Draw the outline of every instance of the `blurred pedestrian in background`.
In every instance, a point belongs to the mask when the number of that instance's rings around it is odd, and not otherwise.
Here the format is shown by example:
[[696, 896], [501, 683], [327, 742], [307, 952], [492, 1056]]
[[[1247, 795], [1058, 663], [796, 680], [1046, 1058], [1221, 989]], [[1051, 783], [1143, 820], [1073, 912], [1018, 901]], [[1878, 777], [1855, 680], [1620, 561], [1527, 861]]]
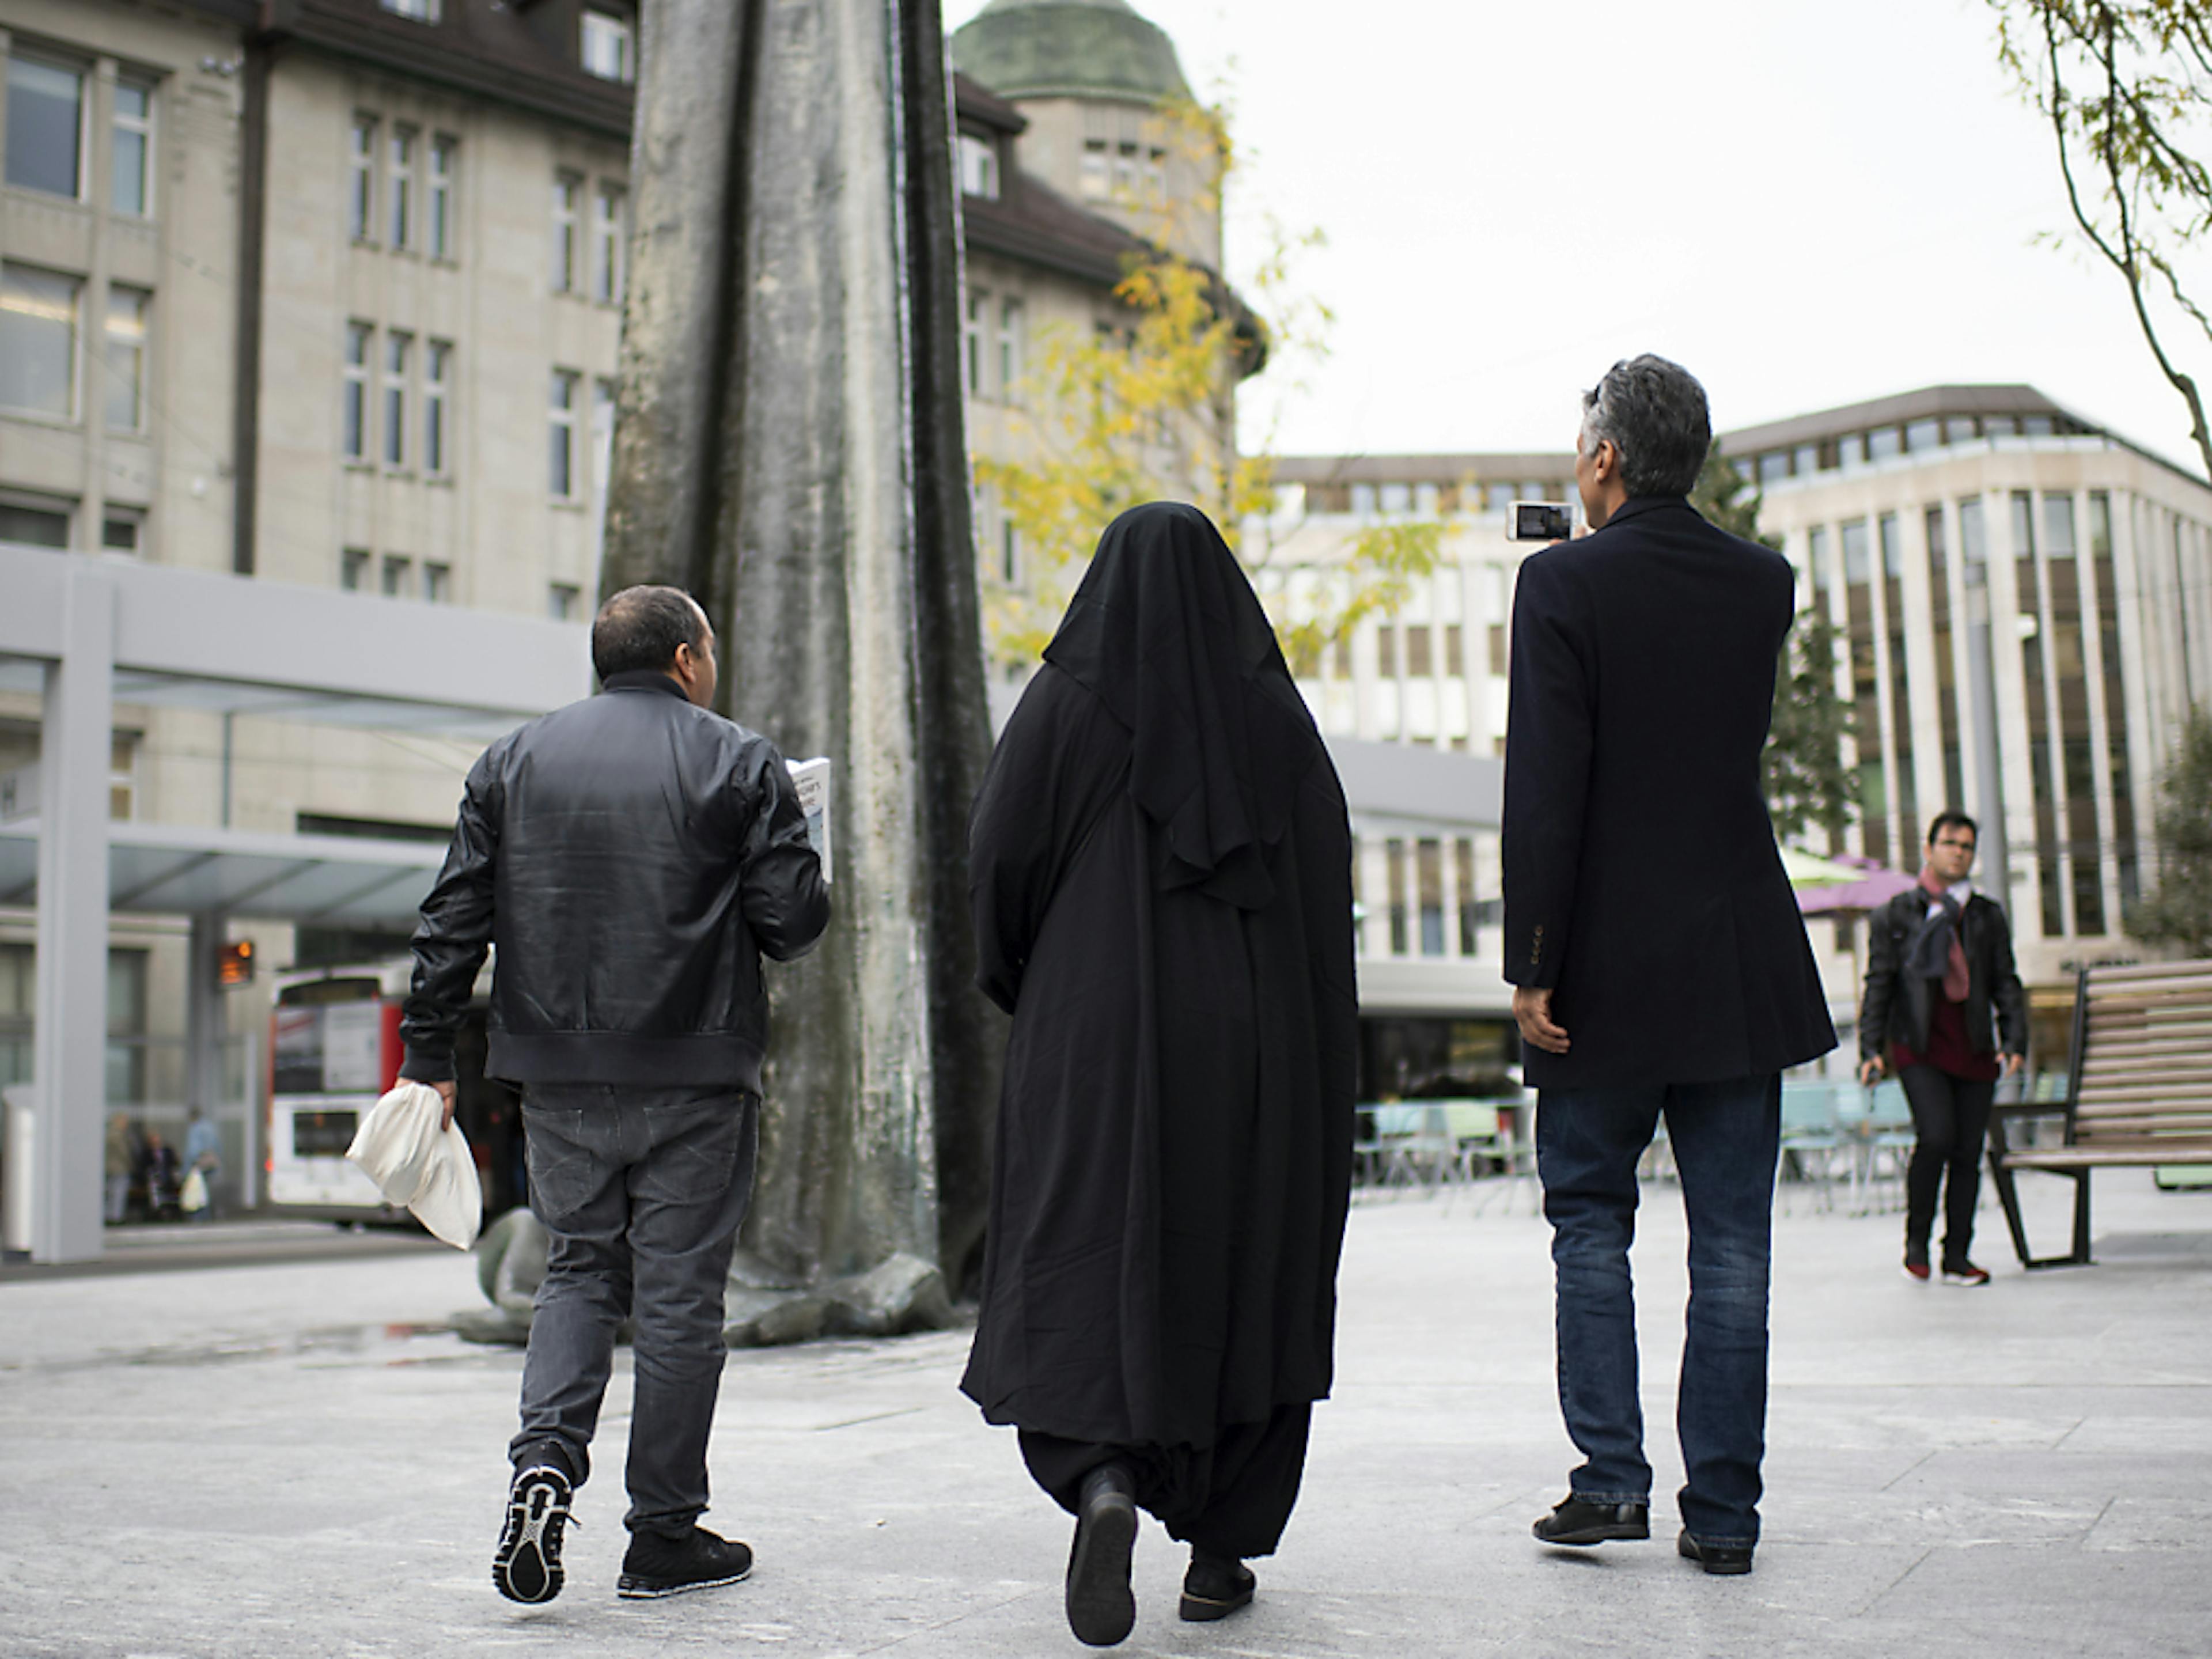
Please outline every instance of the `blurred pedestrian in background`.
[[1767, 1299], [1782, 1071], [1836, 1046], [1820, 978], [1762, 795], [1761, 768], [1780, 651], [1793, 622], [1796, 574], [1780, 554], [1711, 526], [1686, 501], [1712, 441], [1705, 390], [1679, 365], [1650, 355], [1615, 364], [1585, 398], [1574, 471], [1591, 534], [1534, 553], [1521, 565], [1513, 608], [1503, 833], [1506, 963], [1528, 1083], [1537, 1088], [1538, 1169], [1554, 1235], [1559, 1393], [1569, 1434], [1583, 1456], [1563, 1502], [1534, 1527], [1540, 1541], [1572, 1546], [1648, 1537], [1651, 1469], [1644, 1455], [1635, 1314], [1628, 1260], [1638, 1198], [1637, 1165], [1663, 1116], [1687, 1214], [1691, 1291], [1676, 1414], [1686, 1470], [1677, 1549], [1712, 1573], [1749, 1572], [1757, 1540], [1767, 1381]]
[[1255, 1581], [1243, 1560], [1274, 1551], [1300, 1488], [1312, 1403], [1330, 1388], [1336, 1268], [1348, 1200], [1357, 1036], [1347, 809], [1330, 761], [1250, 586], [1212, 523], [1189, 506], [1152, 503], [1114, 521], [997, 746], [970, 819], [970, 890], [984, 990], [1014, 1017], [1000, 1112], [980, 1320], [963, 1387], [993, 1423], [1014, 1425], [1031, 1475], [1077, 1521], [1065, 1589], [1070, 1628], [1094, 1646], [1121, 1642], [1133, 1627], [1130, 1558], [1140, 1507], [1192, 1549], [1179, 1610], [1185, 1620], [1215, 1620], [1249, 1602]]
[[1869, 965], [1860, 1007], [1860, 1080], [1871, 1088], [1893, 1061], [1913, 1118], [1917, 1138], [1908, 1169], [1903, 1273], [1919, 1283], [1931, 1279], [1930, 1248], [1939, 1189], [1945, 1196], [1942, 1282], [1966, 1287], [1985, 1285], [1990, 1276], [1970, 1260], [1982, 1158], [1998, 1079], [2021, 1069], [2027, 1042], [2027, 1012], [2004, 910], [1969, 881], [1978, 848], [1978, 825], [1961, 811], [1945, 811], [1930, 824], [1920, 884], [1874, 912], [1869, 921]]
[[190, 1211], [191, 1218], [204, 1221], [215, 1219], [217, 1210], [214, 1188], [222, 1173], [221, 1140], [218, 1127], [197, 1105], [189, 1109], [188, 1127], [182, 1156], [187, 1184], [194, 1173], [201, 1178], [201, 1203]]
[[121, 1224], [126, 1218], [134, 1170], [140, 1157], [131, 1124], [126, 1114], [112, 1113], [106, 1125], [103, 1158], [105, 1220], [109, 1225]]

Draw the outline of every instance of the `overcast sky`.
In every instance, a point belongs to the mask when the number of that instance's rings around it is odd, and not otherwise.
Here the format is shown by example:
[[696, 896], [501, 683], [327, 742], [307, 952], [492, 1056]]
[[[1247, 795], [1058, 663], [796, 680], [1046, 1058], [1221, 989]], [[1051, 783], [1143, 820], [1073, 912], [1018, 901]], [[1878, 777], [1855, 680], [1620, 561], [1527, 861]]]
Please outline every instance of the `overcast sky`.
[[[1476, 0], [1134, 0], [1173, 37], [1194, 91], [1230, 98], [1250, 166], [1231, 202], [1230, 267], [1243, 277], [1262, 248], [1257, 215], [1325, 232], [1330, 246], [1301, 261], [1300, 283], [1336, 310], [1331, 355], [1300, 393], [1258, 383], [1244, 401], [1248, 443], [1273, 418], [1279, 453], [1550, 449], [1571, 446], [1582, 387], [1618, 357], [1649, 349], [1677, 358], [1704, 380], [1722, 429], [1946, 381], [2027, 381], [2084, 416], [2183, 461], [2192, 458], [2185, 410], [2148, 356], [2118, 276], [2075, 249], [2034, 243], [2067, 218], [2048, 128], [2014, 95], [1996, 64], [1994, 15], [1984, 0], [1580, 0], [1553, 7]], [[945, 0], [948, 27], [980, 11], [983, 0]]]

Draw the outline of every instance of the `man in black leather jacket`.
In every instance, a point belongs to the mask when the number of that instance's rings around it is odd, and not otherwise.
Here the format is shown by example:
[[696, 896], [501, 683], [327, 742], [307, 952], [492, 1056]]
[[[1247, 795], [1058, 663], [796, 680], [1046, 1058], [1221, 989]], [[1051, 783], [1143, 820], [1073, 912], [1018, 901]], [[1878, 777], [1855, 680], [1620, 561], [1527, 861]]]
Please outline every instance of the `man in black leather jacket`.
[[635, 1386], [628, 1464], [629, 1543], [617, 1589], [633, 1600], [735, 1582], [750, 1571], [750, 1550], [696, 1525], [708, 1504], [706, 1451], [724, 1358], [724, 1291], [734, 1239], [750, 1199], [767, 1007], [759, 957], [788, 960], [808, 950], [827, 926], [830, 898], [791, 778], [773, 743], [710, 711], [717, 676], [711, 627], [690, 597], [670, 587], [630, 587], [606, 602], [591, 641], [603, 694], [555, 711], [495, 742], [470, 772], [448, 859], [422, 908], [404, 1023], [404, 1076], [437, 1087], [452, 1119], [454, 1036], [488, 946], [496, 946], [487, 1073], [521, 1087], [532, 1207], [549, 1233], [549, 1257], [531, 1328], [506, 1527], [494, 1560], [495, 1583], [512, 1601], [549, 1601], [562, 1589], [561, 1545], [574, 1487], [582, 1484], [618, 1324], [635, 1319]]
[[1976, 853], [1978, 826], [1965, 814], [1947, 810], [1930, 824], [1922, 881], [1869, 916], [1869, 965], [1860, 1009], [1861, 1080], [1870, 1085], [1894, 1062], [1915, 1121], [1917, 1140], [1908, 1169], [1904, 1273], [1917, 1283], [1931, 1279], [1930, 1246], [1939, 1186], [1944, 1188], [1945, 1226], [1942, 1281], [1963, 1287], [1985, 1285], [1990, 1276], [1969, 1259], [1981, 1160], [1998, 1078], [2021, 1068], [2027, 1040], [2027, 1014], [2004, 910], [1967, 883]]

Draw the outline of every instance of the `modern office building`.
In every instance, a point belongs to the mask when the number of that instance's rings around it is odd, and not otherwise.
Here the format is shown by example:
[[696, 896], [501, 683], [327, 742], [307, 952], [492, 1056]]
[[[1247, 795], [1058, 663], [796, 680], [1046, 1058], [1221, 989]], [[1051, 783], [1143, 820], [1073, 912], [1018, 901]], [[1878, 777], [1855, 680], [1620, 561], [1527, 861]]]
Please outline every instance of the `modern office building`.
[[1761, 522], [1804, 574], [1808, 602], [1824, 608], [1848, 642], [1838, 683], [1854, 707], [1861, 816], [1846, 839], [1848, 849], [1905, 869], [1915, 866], [1928, 818], [1946, 805], [1972, 811], [1984, 824], [1984, 878], [2007, 893], [2025, 973], [2049, 980], [2070, 963], [2127, 953], [2124, 918], [2152, 874], [2156, 785], [2186, 709], [2212, 702], [2212, 489], [2187, 472], [2069, 413], [2027, 386], [1935, 387], [1728, 434], [1727, 448], [1762, 489]]

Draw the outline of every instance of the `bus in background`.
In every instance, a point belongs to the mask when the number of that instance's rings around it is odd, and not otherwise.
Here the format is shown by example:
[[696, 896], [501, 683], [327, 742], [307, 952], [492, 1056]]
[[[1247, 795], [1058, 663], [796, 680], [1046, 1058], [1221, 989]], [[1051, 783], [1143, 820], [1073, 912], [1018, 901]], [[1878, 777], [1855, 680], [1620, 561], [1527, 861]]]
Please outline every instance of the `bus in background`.
[[[412, 1221], [385, 1201], [373, 1182], [343, 1157], [363, 1117], [397, 1080], [403, 1055], [398, 1027], [412, 965], [405, 962], [292, 971], [276, 976], [270, 1051], [271, 1072], [265, 1145], [265, 1202], [276, 1212], [341, 1221]], [[518, 1096], [483, 1075], [489, 965], [486, 965], [456, 1041], [457, 1121], [470, 1145], [483, 1186], [486, 1221], [526, 1200]]]

